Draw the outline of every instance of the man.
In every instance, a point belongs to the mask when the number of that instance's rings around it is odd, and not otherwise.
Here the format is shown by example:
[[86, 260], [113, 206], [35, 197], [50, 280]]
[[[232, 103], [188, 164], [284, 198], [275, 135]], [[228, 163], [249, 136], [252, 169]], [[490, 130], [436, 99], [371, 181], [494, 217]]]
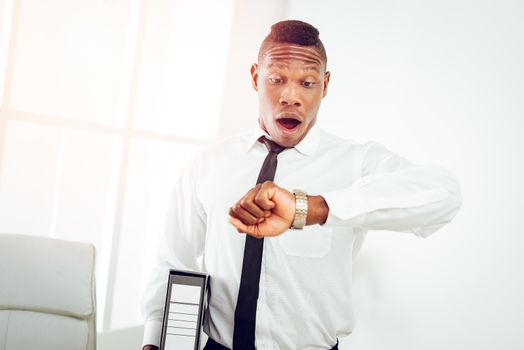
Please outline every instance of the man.
[[204, 349], [337, 349], [338, 337], [349, 335], [354, 327], [351, 286], [352, 258], [358, 250], [367, 230], [380, 229], [410, 232], [425, 238], [450, 221], [456, 215], [461, 203], [460, 189], [452, 175], [437, 167], [416, 165], [392, 153], [378, 143], [357, 144], [334, 136], [314, 126], [321, 101], [327, 94], [330, 76], [324, 47], [315, 28], [301, 21], [285, 21], [275, 24], [261, 46], [257, 63], [251, 66], [252, 85], [259, 95], [259, 126], [254, 134], [233, 137], [205, 149], [186, 167], [175, 188], [166, 232], [158, 264], [145, 296], [145, 349], [154, 349], [159, 342], [166, 283], [169, 268], [208, 272], [211, 294], [204, 329], [210, 338]]

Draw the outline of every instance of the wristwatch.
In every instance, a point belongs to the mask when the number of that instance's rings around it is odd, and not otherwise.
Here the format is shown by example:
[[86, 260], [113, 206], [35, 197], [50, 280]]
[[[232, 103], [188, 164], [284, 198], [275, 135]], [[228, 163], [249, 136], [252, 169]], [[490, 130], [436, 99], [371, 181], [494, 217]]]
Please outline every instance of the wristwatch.
[[293, 189], [293, 193], [295, 197], [295, 215], [294, 220], [291, 226], [291, 229], [302, 229], [306, 224], [307, 214], [308, 210], [308, 206], [307, 193], [304, 191], [297, 189]]

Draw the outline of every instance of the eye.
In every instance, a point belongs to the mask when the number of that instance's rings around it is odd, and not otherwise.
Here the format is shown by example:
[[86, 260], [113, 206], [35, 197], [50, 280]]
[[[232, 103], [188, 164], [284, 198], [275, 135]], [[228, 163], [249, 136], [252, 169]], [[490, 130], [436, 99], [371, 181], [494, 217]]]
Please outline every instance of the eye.
[[315, 82], [307, 81], [305, 81], [301, 84], [305, 87], [308, 88], [312, 88], [315, 84]]
[[281, 80], [283, 79], [274, 77], [269, 77], [268, 79], [271, 84], [279, 84], [283, 81]]

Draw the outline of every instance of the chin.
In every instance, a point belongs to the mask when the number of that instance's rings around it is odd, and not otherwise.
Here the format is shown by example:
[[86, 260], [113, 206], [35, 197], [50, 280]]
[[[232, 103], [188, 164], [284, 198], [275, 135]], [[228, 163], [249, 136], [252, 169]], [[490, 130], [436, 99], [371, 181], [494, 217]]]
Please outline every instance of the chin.
[[275, 138], [273, 138], [278, 144], [284, 147], [288, 147], [289, 148], [293, 147], [299, 143], [300, 139], [295, 137], [293, 137], [291, 138], [279, 135], [279, 137]]

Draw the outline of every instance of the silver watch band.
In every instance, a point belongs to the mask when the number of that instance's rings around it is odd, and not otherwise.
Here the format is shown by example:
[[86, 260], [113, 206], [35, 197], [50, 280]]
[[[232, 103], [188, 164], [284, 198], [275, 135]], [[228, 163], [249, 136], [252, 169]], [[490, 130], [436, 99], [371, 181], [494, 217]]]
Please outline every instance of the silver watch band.
[[295, 197], [295, 215], [294, 220], [291, 226], [291, 229], [302, 229], [306, 224], [307, 214], [308, 210], [308, 206], [307, 193], [304, 191], [297, 189], [293, 189], [293, 193]]

